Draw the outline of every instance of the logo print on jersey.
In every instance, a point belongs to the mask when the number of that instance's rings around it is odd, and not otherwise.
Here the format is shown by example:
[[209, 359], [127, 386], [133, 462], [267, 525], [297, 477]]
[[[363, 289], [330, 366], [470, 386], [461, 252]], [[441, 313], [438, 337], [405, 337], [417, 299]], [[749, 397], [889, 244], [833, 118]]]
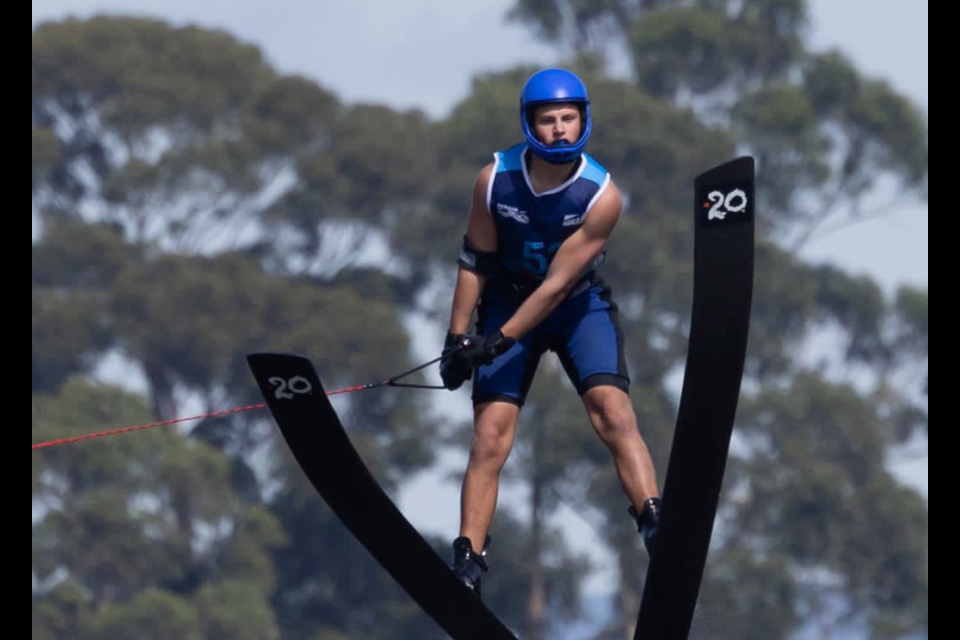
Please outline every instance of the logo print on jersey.
[[529, 224], [529, 218], [526, 211], [521, 210], [517, 207], [498, 202], [497, 205], [497, 212], [504, 217], [513, 219], [522, 224]]
[[570, 226], [580, 225], [585, 217], [586, 213], [581, 214], [565, 215], [563, 221], [561, 225], [565, 227]]

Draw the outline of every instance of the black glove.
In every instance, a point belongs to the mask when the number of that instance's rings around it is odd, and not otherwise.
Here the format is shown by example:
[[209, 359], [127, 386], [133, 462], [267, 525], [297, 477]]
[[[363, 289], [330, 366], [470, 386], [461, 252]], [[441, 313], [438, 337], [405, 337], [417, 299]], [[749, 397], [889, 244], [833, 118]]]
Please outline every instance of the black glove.
[[468, 379], [472, 376], [473, 369], [469, 361], [462, 357], [463, 351], [462, 342], [468, 337], [464, 334], [454, 334], [448, 330], [440, 363], [440, 373], [444, 386], [449, 390], [456, 390]]
[[491, 364], [495, 358], [509, 350], [517, 341], [513, 338], [504, 337], [502, 331], [498, 330], [483, 336], [468, 335], [462, 339], [463, 349], [458, 356], [469, 361], [472, 368]]
[[492, 363], [495, 358], [510, 349], [516, 341], [512, 338], [507, 338], [499, 330], [483, 336], [448, 333], [445, 342], [445, 346], [441, 356], [440, 369], [441, 377], [446, 388], [452, 390], [459, 388], [464, 382], [472, 376], [474, 368]]

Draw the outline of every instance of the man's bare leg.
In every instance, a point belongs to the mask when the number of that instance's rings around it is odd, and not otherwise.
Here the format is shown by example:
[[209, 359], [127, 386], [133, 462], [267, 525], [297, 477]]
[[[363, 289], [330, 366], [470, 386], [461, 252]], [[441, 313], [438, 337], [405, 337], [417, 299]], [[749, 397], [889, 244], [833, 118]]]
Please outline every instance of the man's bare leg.
[[626, 494], [638, 513], [642, 513], [647, 500], [660, 495], [654, 466], [648, 449], [637, 427], [637, 420], [628, 395], [618, 388], [611, 386], [600, 386], [589, 389], [583, 396], [584, 405], [595, 430], [611, 452], [620, 481]]
[[492, 402], [478, 405], [475, 410], [474, 432], [469, 461], [463, 481], [461, 496], [461, 521], [460, 536], [470, 538], [473, 549], [477, 554], [481, 554], [497, 507], [500, 474], [513, 445], [520, 408], [508, 402]]

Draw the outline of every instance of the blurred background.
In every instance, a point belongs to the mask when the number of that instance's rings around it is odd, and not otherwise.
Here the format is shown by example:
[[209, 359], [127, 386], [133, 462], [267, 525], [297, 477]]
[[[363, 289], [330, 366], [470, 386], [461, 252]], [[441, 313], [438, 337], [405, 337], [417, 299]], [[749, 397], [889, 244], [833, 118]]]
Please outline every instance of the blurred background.
[[[252, 350], [291, 350], [310, 355], [328, 389], [379, 380], [437, 356], [442, 347], [473, 178], [495, 151], [520, 141], [517, 100], [525, 77], [541, 66], [564, 65], [582, 74], [590, 89], [595, 127], [588, 150], [609, 169], [627, 200], [603, 270], [620, 304], [639, 426], [664, 477], [683, 376], [692, 292], [692, 182], [695, 174], [745, 152], [757, 159], [757, 269], [748, 359], [731, 454], [692, 638], [702, 640], [912, 640], [928, 637], [928, 9], [927, 2], [795, 0], [503, 0], [468, 4], [435, 0], [334, 2], [227, 0], [34, 0], [32, 16], [32, 435], [33, 443], [249, 405], [261, 399], [243, 359]], [[441, 633], [346, 532], [306, 481], [265, 411], [249, 411], [35, 450], [32, 455], [32, 637], [36, 640], [148, 639], [421, 640]], [[610, 460], [554, 357], [544, 358], [506, 470], [483, 593], [489, 605], [527, 640], [619, 640], [632, 638], [647, 560]], [[470, 437], [469, 387], [456, 392], [382, 389], [336, 397], [335, 406], [373, 473], [444, 558], [458, 529], [460, 481]], [[440, 382], [435, 366], [420, 381]]]

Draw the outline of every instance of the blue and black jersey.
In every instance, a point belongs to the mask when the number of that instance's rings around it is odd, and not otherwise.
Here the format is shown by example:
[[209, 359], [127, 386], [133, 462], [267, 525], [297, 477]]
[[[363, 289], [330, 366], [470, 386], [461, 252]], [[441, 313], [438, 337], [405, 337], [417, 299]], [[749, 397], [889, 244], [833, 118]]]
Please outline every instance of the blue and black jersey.
[[[536, 279], [544, 278], [555, 253], [566, 239], [581, 227], [589, 211], [610, 183], [610, 173], [592, 157], [584, 153], [573, 175], [560, 186], [539, 194], [534, 192], [524, 158], [528, 146], [522, 143], [494, 154], [494, 166], [487, 188], [487, 206], [496, 223], [498, 242], [498, 256], [502, 267], [515, 274]], [[601, 255], [593, 266], [603, 260]]]

